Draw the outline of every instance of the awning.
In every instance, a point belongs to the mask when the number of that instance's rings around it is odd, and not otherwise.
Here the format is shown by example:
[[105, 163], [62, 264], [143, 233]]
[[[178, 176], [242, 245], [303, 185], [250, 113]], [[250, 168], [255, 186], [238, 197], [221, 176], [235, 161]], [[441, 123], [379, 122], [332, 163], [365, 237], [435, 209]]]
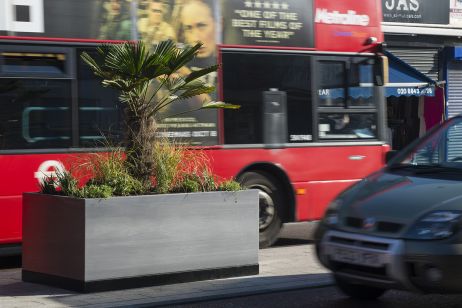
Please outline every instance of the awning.
[[389, 64], [389, 81], [385, 88], [385, 96], [435, 96], [435, 86], [436, 82], [411, 66], [388, 51], [383, 53], [387, 56]]
[[[435, 86], [436, 82], [397, 57], [389, 52], [385, 51], [384, 53], [388, 59], [388, 66], [389, 80], [385, 87], [385, 97], [396, 96], [429, 96], [433, 97], [435, 94]], [[373, 89], [371, 84], [358, 87], [352, 87], [348, 88], [348, 96], [354, 98], [364, 97], [365, 98], [373, 96]], [[345, 88], [333, 88], [331, 89], [319, 89], [319, 95], [321, 99], [333, 99], [345, 97]], [[366, 71], [361, 74], [367, 74]], [[371, 76], [367, 78], [373, 78]]]

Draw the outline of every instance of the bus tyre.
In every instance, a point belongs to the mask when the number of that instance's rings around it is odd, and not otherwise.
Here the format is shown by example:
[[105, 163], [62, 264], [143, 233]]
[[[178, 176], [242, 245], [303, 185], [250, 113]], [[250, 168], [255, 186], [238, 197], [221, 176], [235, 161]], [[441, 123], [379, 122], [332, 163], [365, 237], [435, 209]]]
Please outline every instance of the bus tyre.
[[259, 248], [265, 248], [271, 246], [277, 239], [282, 226], [281, 213], [282, 215], [282, 192], [274, 177], [264, 172], [246, 172], [240, 178], [240, 183], [247, 188], [259, 189]]
[[387, 291], [386, 289], [378, 288], [370, 286], [355, 284], [353, 284], [335, 274], [334, 277], [337, 287], [346, 295], [352, 298], [364, 300], [372, 300], [376, 299], [382, 295]]

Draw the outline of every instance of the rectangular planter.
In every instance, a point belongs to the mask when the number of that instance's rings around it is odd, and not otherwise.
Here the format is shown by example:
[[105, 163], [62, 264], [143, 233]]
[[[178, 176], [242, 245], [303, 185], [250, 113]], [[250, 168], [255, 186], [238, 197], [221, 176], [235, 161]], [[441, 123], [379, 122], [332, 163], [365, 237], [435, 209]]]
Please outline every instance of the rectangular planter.
[[82, 199], [25, 192], [23, 196], [23, 243], [22, 280], [46, 284], [83, 292], [90, 292], [175, 283], [226, 277], [258, 274], [258, 193], [255, 189], [235, 192], [215, 192], [114, 197], [106, 199]]

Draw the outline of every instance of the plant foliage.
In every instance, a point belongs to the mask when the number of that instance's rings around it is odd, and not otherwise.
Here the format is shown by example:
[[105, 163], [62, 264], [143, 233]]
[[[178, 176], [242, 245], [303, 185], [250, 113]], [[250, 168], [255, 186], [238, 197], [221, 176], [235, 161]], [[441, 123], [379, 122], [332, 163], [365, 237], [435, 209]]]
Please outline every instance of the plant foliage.
[[[192, 97], [211, 93], [215, 87], [204, 82], [201, 77], [217, 70], [217, 65], [182, 74], [184, 66], [194, 58], [201, 47], [202, 43], [179, 48], [173, 41], [169, 40], [158, 43], [152, 53], [143, 42], [127, 42], [120, 44], [106, 44], [99, 47], [95, 58], [84, 52], [82, 58], [96, 75], [102, 79], [102, 85], [116, 89], [120, 93], [119, 99], [124, 106], [126, 134], [122, 145], [123, 149], [106, 144], [112, 150], [108, 153], [94, 153], [87, 160], [78, 166], [89, 180], [83, 186], [69, 171], [57, 172], [55, 177], [47, 177], [40, 185], [40, 192], [86, 198], [104, 198], [112, 196], [125, 196], [149, 193], [187, 192], [220, 190], [232, 190], [233, 184], [218, 184], [209, 167], [209, 161], [202, 151], [189, 149], [185, 146], [157, 136], [157, 124], [161, 111], [173, 103], [184, 101]], [[217, 102], [204, 101], [199, 109], [222, 108], [236, 109], [240, 106]]]
[[[120, 92], [120, 101], [124, 104], [127, 133], [124, 144], [126, 150], [128, 171], [147, 188], [151, 185], [151, 176], [155, 167], [153, 152], [153, 145], [156, 138], [157, 122], [160, 112], [173, 103], [183, 101], [192, 97], [210, 93], [214, 91], [215, 87], [202, 81], [201, 77], [217, 70], [218, 66], [214, 65], [183, 75], [181, 69], [193, 59], [203, 44], [199, 42], [193, 46], [186, 46], [180, 49], [171, 39], [157, 44], [151, 53], [142, 41], [136, 43], [128, 42], [121, 44], [107, 44], [97, 48], [97, 55], [94, 59], [87, 53], [82, 53], [82, 58], [96, 75], [100, 77], [104, 86], [114, 88]], [[213, 108], [236, 108], [237, 106], [220, 103]], [[212, 108], [213, 104], [204, 101], [204, 108]]]

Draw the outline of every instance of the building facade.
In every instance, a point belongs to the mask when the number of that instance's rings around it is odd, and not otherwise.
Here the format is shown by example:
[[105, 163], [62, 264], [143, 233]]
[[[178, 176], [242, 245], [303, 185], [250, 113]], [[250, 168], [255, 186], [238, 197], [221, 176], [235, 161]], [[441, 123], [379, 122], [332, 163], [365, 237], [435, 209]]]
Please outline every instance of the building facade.
[[414, 91], [404, 92], [387, 98], [388, 114], [388, 123], [393, 135], [393, 146], [398, 149], [404, 146], [444, 119], [462, 112], [462, 0], [382, 0], [382, 9], [383, 19], [382, 28], [385, 35], [386, 50], [396, 57], [424, 75], [427, 79], [422, 78], [422, 82], [427, 82], [434, 90], [429, 92]]

